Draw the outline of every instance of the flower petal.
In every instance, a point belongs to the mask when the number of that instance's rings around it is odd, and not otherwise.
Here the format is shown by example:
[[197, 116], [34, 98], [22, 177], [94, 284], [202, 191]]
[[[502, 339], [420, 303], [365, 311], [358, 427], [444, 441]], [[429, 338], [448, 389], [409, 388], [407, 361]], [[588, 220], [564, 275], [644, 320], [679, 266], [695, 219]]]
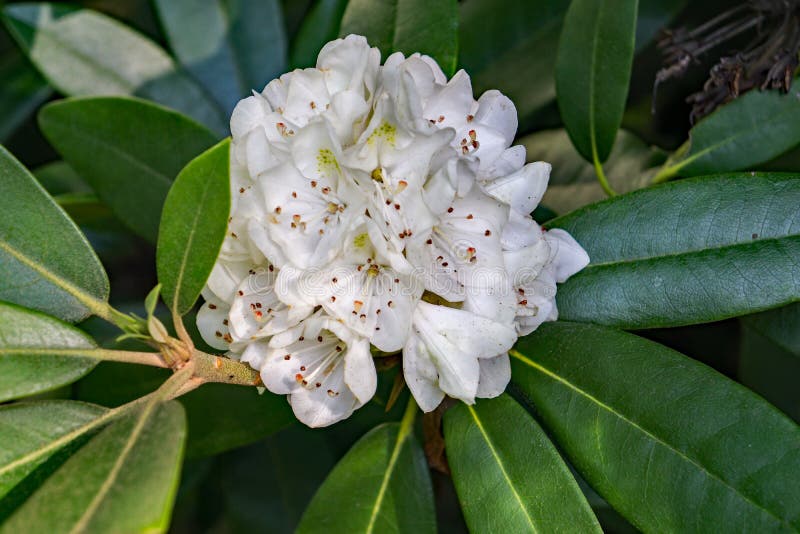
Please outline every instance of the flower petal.
[[551, 165], [544, 162], [534, 162], [526, 165], [518, 171], [510, 175], [484, 182], [484, 188], [488, 194], [499, 200], [508, 204], [519, 213], [526, 214], [532, 212], [539, 203], [546, 189], [548, 183]]
[[293, 411], [298, 420], [312, 428], [326, 427], [349, 417], [361, 404], [351, 391], [347, 387], [343, 378], [344, 372], [339, 370], [331, 380], [330, 387], [326, 388], [301, 389], [297, 390], [288, 397]]
[[228, 304], [206, 291], [204, 294], [206, 301], [200, 308], [197, 314], [196, 320], [196, 324], [200, 334], [204, 341], [210, 346], [219, 350], [228, 350], [230, 345], [231, 338], [229, 333], [228, 324], [228, 313], [230, 309]]
[[493, 358], [479, 359], [480, 373], [478, 388], [476, 396], [480, 398], [495, 398], [504, 392], [511, 378], [511, 371], [509, 355], [505, 353]]
[[404, 378], [416, 402], [424, 412], [430, 412], [438, 407], [445, 395], [438, 385], [438, 372], [436, 367], [428, 356], [423, 341], [415, 336], [411, 336], [404, 347], [402, 358]]
[[554, 259], [552, 260], [555, 268], [555, 278], [557, 282], [562, 283], [588, 265], [590, 260], [589, 256], [586, 252], [569, 233], [561, 229], [552, 229], [545, 234], [545, 238], [550, 245]]

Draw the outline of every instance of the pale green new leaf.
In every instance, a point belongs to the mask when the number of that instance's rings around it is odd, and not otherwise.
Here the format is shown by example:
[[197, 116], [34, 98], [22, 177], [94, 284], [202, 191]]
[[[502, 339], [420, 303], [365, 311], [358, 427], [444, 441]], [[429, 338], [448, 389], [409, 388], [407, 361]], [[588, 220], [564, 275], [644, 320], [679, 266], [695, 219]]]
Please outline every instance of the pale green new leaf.
[[179, 174], [166, 199], [159, 234], [156, 263], [164, 300], [175, 313], [184, 314], [189, 311], [196, 301], [212, 270], [227, 230], [230, 207], [229, 162], [230, 140], [225, 140], [190, 162]]
[[788, 151], [800, 143], [800, 99], [795, 91], [785, 94], [777, 90], [759, 90], [755, 89], [724, 105], [697, 123], [689, 132], [689, 139], [664, 166], [656, 177], [657, 181], [667, 180], [675, 175], [692, 176], [721, 172], [751, 169]]

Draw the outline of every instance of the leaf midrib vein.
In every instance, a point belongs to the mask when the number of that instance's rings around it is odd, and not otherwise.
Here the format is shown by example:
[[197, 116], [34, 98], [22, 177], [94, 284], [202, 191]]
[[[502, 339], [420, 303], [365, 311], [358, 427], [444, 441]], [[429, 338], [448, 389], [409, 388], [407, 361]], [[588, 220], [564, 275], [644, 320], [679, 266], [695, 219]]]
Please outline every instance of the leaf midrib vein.
[[766, 243], [786, 241], [791, 241], [800, 237], [800, 233], [783, 236], [767, 238], [760, 238], [750, 241], [745, 241], [710, 247], [693, 249], [682, 250], [677, 252], [648, 256], [641, 256], [601, 262], [595, 263], [591, 263], [584, 268], [582, 272], [590, 271], [594, 268], [599, 268], [646, 261], [680, 257], [707, 252], [716, 252], [739, 247], [746, 247], [753, 244], [760, 243]]
[[480, 432], [481, 433], [507, 484], [524, 515], [532, 531], [536, 534], [538, 531], [522, 499], [516, 489], [492, 441], [483, 426], [472, 405], [466, 405]]
[[0, 248], [16, 259], [24, 265], [37, 273], [57, 287], [71, 295], [83, 305], [91, 312], [97, 314], [97, 310], [102, 307], [105, 303], [86, 292], [67, 280], [52, 272], [42, 267], [38, 262], [34, 261], [26, 255], [12, 246], [6, 241], [0, 240]]
[[376, 521], [392, 475], [404, 442], [411, 429], [411, 425], [404, 420], [399, 427], [395, 443], [375, 501], [366, 530], [366, 534], [372, 534], [375, 526]]
[[211, 180], [206, 179], [201, 197], [196, 209], [194, 211], [194, 215], [191, 222], [189, 235], [186, 240], [186, 246], [180, 262], [180, 267], [177, 274], [175, 291], [172, 310], [177, 312], [179, 309], [178, 304], [182, 293], [181, 288], [186, 267], [193, 244], [197, 228], [198, 222], [203, 211], [203, 207], [211, 185]]
[[106, 496], [117, 479], [124, 464], [137, 442], [155, 408], [158, 404], [158, 398], [154, 398], [143, 409], [137, 420], [136, 424], [120, 454], [96, 494], [83, 514], [70, 531], [70, 534], [77, 534], [85, 531], [87, 526], [99, 508], [102, 501]]

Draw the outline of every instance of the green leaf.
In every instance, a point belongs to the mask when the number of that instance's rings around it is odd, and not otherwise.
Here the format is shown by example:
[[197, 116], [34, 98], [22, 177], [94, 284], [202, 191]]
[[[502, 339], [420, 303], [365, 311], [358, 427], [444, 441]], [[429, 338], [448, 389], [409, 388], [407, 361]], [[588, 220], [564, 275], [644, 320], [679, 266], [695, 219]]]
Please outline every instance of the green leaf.
[[550, 222], [547, 226], [564, 228], [586, 249], [591, 259], [590, 265], [559, 288], [557, 298], [560, 318], [630, 328], [644, 328], [674, 326], [714, 321], [780, 306], [800, 299], [800, 182], [796, 175], [747, 173], [688, 179], [632, 193], [589, 206]]
[[142, 100], [120, 97], [98, 97], [62, 100], [43, 107], [39, 115], [39, 124], [45, 135], [64, 158], [92, 187], [103, 201], [110, 206], [119, 219], [139, 235], [156, 242], [163, 203], [173, 179], [191, 159], [215, 143], [215, 137], [203, 127], [180, 114]]
[[230, 208], [229, 163], [230, 140], [225, 140], [193, 160], [180, 172], [165, 201], [157, 249], [157, 269], [164, 299], [172, 311], [183, 315], [191, 309], [199, 296], [212, 270], [226, 233]]
[[556, 43], [559, 37], [564, 16], [569, 3], [563, 0], [472, 0], [460, 3], [459, 48], [459, 64], [471, 76], [475, 95], [490, 89], [498, 89], [509, 97], [515, 104], [520, 120], [521, 130], [530, 125], [534, 115], [553, 100], [556, 94], [554, 77], [556, 56]]
[[55, 196], [54, 199], [66, 212], [74, 222], [82, 228], [87, 229], [93, 229], [101, 231], [119, 231], [124, 230], [117, 220], [114, 217], [109, 207], [101, 202], [93, 193], [68, 193]]
[[227, 114], [231, 112], [238, 101], [250, 95], [251, 90], [261, 91], [268, 82], [286, 71], [286, 39], [280, 3], [276, 0], [155, 0], [155, 6], [172, 51], [181, 63], [208, 91]]
[[83, 350], [96, 348], [95, 342], [81, 330], [59, 320], [31, 310], [0, 302], [0, 402], [33, 394], [48, 391], [73, 382], [90, 371], [96, 365], [96, 360], [81, 356]]
[[635, 36], [638, 0], [572, 0], [566, 15], [560, 39], [556, 64], [556, 87], [560, 113], [570, 137], [577, 150], [587, 161], [604, 162], [609, 156], [618, 130], [622, 121], [631, 73]]
[[721, 107], [695, 125], [689, 132], [689, 141], [668, 161], [655, 179], [661, 182], [676, 175], [691, 176], [720, 172], [748, 169], [770, 160], [788, 151], [800, 143], [800, 100], [795, 92], [784, 94], [776, 90], [753, 90]]
[[336, 38], [339, 33], [340, 23], [349, 0], [318, 0], [304, 19], [292, 43], [290, 54], [290, 67], [295, 68], [306, 68], [315, 66], [318, 53], [326, 43]]
[[447, 411], [444, 417], [444, 427], [448, 461], [466, 520], [471, 532], [602, 532], [576, 481], [552, 444], [537, 423], [510, 397], [504, 395], [496, 399], [480, 400], [474, 407], [461, 403]]
[[758, 396], [707, 367], [665, 347], [633, 335], [601, 326], [564, 323], [546, 323], [534, 334], [523, 339], [511, 353], [513, 382], [534, 406], [558, 444], [595, 490], [639, 529], [646, 532], [728, 531], [773, 532], [800, 529], [800, 428]]
[[388, 423], [376, 427], [361, 438], [336, 466], [319, 489], [302, 517], [297, 533], [317, 532], [346, 533], [365, 532], [432, 533], [436, 531], [436, 523], [431, 482], [424, 453], [413, 435], [411, 425], [406, 424]]
[[181, 402], [186, 409], [189, 426], [189, 436], [187, 444], [187, 456], [191, 458], [213, 455], [254, 442], [278, 431], [293, 423], [295, 419], [285, 398], [268, 392], [259, 394], [255, 387], [232, 386], [225, 384], [208, 384], [182, 397]]
[[148, 294], [144, 301], [145, 309], [148, 318], [152, 317], [154, 314], [159, 301], [161, 288], [161, 284], [157, 284]]
[[43, 311], [70, 322], [77, 322], [92, 313], [104, 314], [109, 292], [108, 280], [102, 266], [87, 241], [75, 225], [53, 201], [36, 180], [10, 153], [0, 146], [0, 181], [3, 193], [0, 197], [0, 299]]
[[29, 65], [26, 59], [15, 50], [5, 52], [0, 59], [0, 80], [4, 80], [0, 86], [0, 142], [4, 141], [43, 103], [50, 97], [52, 90], [33, 67]]
[[[562, 214], [608, 197], [599, 184], [592, 164], [585, 161], [572, 145], [564, 129], [540, 131], [522, 138], [518, 142], [526, 147], [528, 161], [546, 161], [552, 165], [549, 183], [542, 204]], [[649, 185], [657, 165], [662, 164], [666, 157], [662, 150], [649, 146], [633, 134], [624, 130], [620, 130], [609, 158], [604, 166], [609, 182], [614, 190], [619, 193], [629, 192]]]
[[329, 432], [319, 432], [301, 425], [294, 425], [256, 444], [237, 450], [234, 454], [224, 455], [219, 459], [222, 494], [226, 518], [234, 532], [293, 532], [299, 521], [303, 511], [324, 479], [336, 463], [338, 456], [331, 445]]
[[418, 52], [432, 57], [449, 77], [455, 72], [458, 48], [458, 9], [456, 0], [441, 0], [434, 2], [423, 0], [349, 0], [341, 22], [340, 35], [356, 34], [365, 36], [371, 45], [379, 47], [385, 59], [389, 54], [399, 51], [408, 56]]
[[64, 161], [55, 161], [36, 168], [32, 171], [35, 177], [50, 195], [56, 195], [76, 193], [92, 193], [91, 189], [81, 177]]
[[177, 487], [186, 429], [185, 418], [180, 403], [171, 402], [164, 404], [150, 404], [139, 412], [115, 422], [92, 439], [51, 476], [0, 528], [0, 532], [117, 532], [166, 531]]
[[800, 302], [791, 305], [742, 318], [744, 324], [758, 332], [763, 336], [790, 353], [800, 357]]
[[21, 3], [3, 7], [4, 21], [10, 32], [40, 71], [56, 89], [68, 96], [133, 95], [155, 101], [189, 115], [219, 133], [227, 132], [227, 126], [222, 112], [194, 81], [179, 70], [169, 55], [155, 43], [132, 29], [98, 12], [62, 4], [36, 3]]
[[0, 440], [3, 444], [0, 454], [0, 500], [13, 490], [29, 475], [35, 471], [61, 449], [93, 428], [97, 428], [102, 417], [108, 411], [101, 407], [74, 401], [43, 401], [31, 403], [17, 403], [0, 407]]
[[[737, 380], [762, 396], [796, 421], [800, 423], [800, 390], [797, 386], [797, 378], [800, 374], [800, 352], [792, 352], [785, 342], [797, 336], [798, 323], [784, 323], [794, 329], [788, 330], [776, 328], [780, 322], [779, 315], [789, 315], [788, 310], [792, 308], [796, 309], [799, 305], [795, 304], [788, 307], [778, 309], [742, 319], [741, 332], [738, 347]], [[775, 323], [769, 324], [761, 323], [768, 318], [776, 319]], [[758, 317], [751, 321], [750, 317]]]

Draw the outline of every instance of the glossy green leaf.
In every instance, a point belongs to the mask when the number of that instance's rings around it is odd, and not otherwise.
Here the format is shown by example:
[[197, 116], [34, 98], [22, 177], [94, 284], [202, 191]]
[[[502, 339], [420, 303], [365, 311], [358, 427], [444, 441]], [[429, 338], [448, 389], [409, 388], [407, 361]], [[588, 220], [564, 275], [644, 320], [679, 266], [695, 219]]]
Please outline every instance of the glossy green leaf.
[[557, 297], [559, 318], [631, 328], [649, 328], [709, 322], [777, 307], [800, 299], [800, 179], [795, 175], [765, 174], [734, 174], [684, 180], [632, 193], [589, 206], [550, 222], [547, 226], [565, 228], [586, 249], [591, 259], [591, 265], [559, 287]]
[[414, 437], [410, 425], [387, 423], [377, 427], [362, 437], [336, 466], [319, 489], [302, 517], [297, 533], [317, 532], [344, 533], [375, 533], [380, 532], [417, 533], [436, 532], [436, 526], [432, 488], [426, 460], [421, 447]]
[[730, 531], [761, 532], [789, 532], [800, 528], [800, 428], [763, 399], [711, 369], [672, 350], [640, 337], [605, 327], [570, 323], [546, 323], [533, 335], [523, 338], [511, 352], [513, 383], [535, 407], [543, 421], [569, 459], [600, 494], [638, 528], [645, 532]]
[[174, 401], [161, 405], [149, 405], [137, 413], [119, 420], [94, 437], [50, 477], [0, 528], [2, 533], [35, 532], [162, 532], [167, 530], [178, 481], [186, 429], [185, 418], [180, 404]]
[[800, 143], [800, 99], [794, 90], [784, 94], [776, 90], [753, 90], [723, 106], [697, 123], [689, 132], [689, 140], [665, 165], [656, 178], [659, 182], [675, 175], [688, 176], [738, 170], [746, 170], [777, 157]]
[[339, 33], [340, 23], [349, 0], [317, 0], [308, 14], [304, 19], [292, 43], [290, 54], [290, 67], [295, 68], [315, 67], [318, 53], [326, 43], [336, 38]]
[[447, 457], [463, 512], [471, 532], [602, 532], [576, 481], [554, 447], [540, 427], [523, 408], [508, 396], [504, 395], [496, 399], [480, 400], [474, 407], [461, 403], [446, 412], [444, 422]]
[[213, 455], [252, 443], [276, 432], [296, 421], [284, 396], [276, 395], [266, 391], [260, 395], [255, 387], [232, 386], [224, 384], [209, 384], [182, 397], [181, 402], [186, 409], [189, 426], [189, 438], [187, 444], [187, 456], [191, 458]]
[[108, 280], [102, 266], [87, 241], [75, 225], [53, 201], [36, 180], [10, 153], [0, 146], [0, 181], [3, 193], [0, 197], [0, 300], [16, 303], [45, 312], [71, 322], [77, 322], [92, 313], [102, 312], [109, 293]]
[[286, 70], [286, 39], [280, 3], [276, 0], [155, 0], [155, 6], [170, 46], [178, 60], [214, 97], [220, 106], [229, 114], [239, 100], [250, 95], [252, 90], [261, 91], [270, 80], [277, 77]]
[[180, 114], [142, 100], [120, 97], [96, 97], [64, 100], [47, 105], [39, 114], [40, 127], [48, 139], [80, 176], [87, 180], [100, 198], [111, 207], [116, 216], [139, 235], [155, 242], [163, 203], [172, 182], [184, 165], [216, 142], [214, 136], [205, 128]]
[[14, 50], [3, 54], [0, 58], [0, 111], [0, 142], [4, 142], [17, 128], [26, 119], [43, 103], [48, 99], [52, 91], [46, 82], [21, 54]]
[[230, 206], [229, 165], [230, 140], [225, 140], [193, 160], [180, 172], [165, 201], [158, 241], [156, 263], [164, 300], [174, 312], [184, 314], [191, 309], [199, 296], [212, 270], [227, 230]]
[[4, 20], [9, 30], [32, 61], [53, 86], [67, 96], [132, 95], [155, 101], [189, 115], [219, 133], [227, 132], [226, 121], [221, 111], [193, 80], [179, 70], [169, 55], [155, 43], [126, 26], [98, 12], [62, 4], [36, 3], [21, 3], [3, 7]]
[[459, 64], [471, 76], [475, 95], [490, 89], [498, 89], [509, 97], [516, 105], [522, 129], [530, 124], [535, 113], [553, 101], [556, 93], [554, 77], [557, 43], [565, 13], [569, 3], [563, 0], [472, 0], [460, 3], [459, 48]]
[[588, 161], [604, 162], [609, 156], [623, 116], [630, 78], [634, 47], [638, 0], [572, 0], [566, 15], [559, 43], [556, 67], [556, 86], [560, 113], [572, 141], [579, 153]]
[[226, 518], [234, 532], [294, 532], [305, 508], [341, 455], [331, 445], [331, 431], [322, 432], [297, 424], [260, 442], [220, 458], [220, 474]]
[[[540, 131], [522, 138], [518, 142], [525, 146], [528, 161], [546, 161], [552, 165], [549, 184], [541, 204], [559, 213], [563, 214], [607, 197], [598, 182], [592, 164], [585, 161], [572, 145], [564, 129]], [[633, 134], [620, 129], [611, 153], [604, 166], [605, 172], [613, 189], [620, 194], [648, 186], [657, 168], [666, 159], [666, 155], [658, 148], [649, 146]]]
[[107, 410], [101, 407], [85, 403], [72, 401], [43, 401], [28, 403], [17, 403], [0, 407], [0, 442], [4, 443], [0, 451], [0, 499], [4, 498], [21, 482], [65, 446], [93, 428], [97, 428]]
[[447, 76], [451, 76], [455, 72], [458, 48], [458, 9], [456, 0], [441, 0], [434, 2], [423, 0], [349, 0], [341, 22], [340, 35], [356, 34], [365, 36], [371, 45], [380, 48], [384, 58], [394, 52], [402, 52], [407, 56], [417, 52], [428, 55], [435, 59]]
[[30, 310], [6, 303], [0, 302], [0, 402], [50, 390], [73, 382], [90, 371], [97, 361], [80, 355], [82, 350], [95, 348], [95, 344], [91, 338], [79, 329], [52, 317]]

